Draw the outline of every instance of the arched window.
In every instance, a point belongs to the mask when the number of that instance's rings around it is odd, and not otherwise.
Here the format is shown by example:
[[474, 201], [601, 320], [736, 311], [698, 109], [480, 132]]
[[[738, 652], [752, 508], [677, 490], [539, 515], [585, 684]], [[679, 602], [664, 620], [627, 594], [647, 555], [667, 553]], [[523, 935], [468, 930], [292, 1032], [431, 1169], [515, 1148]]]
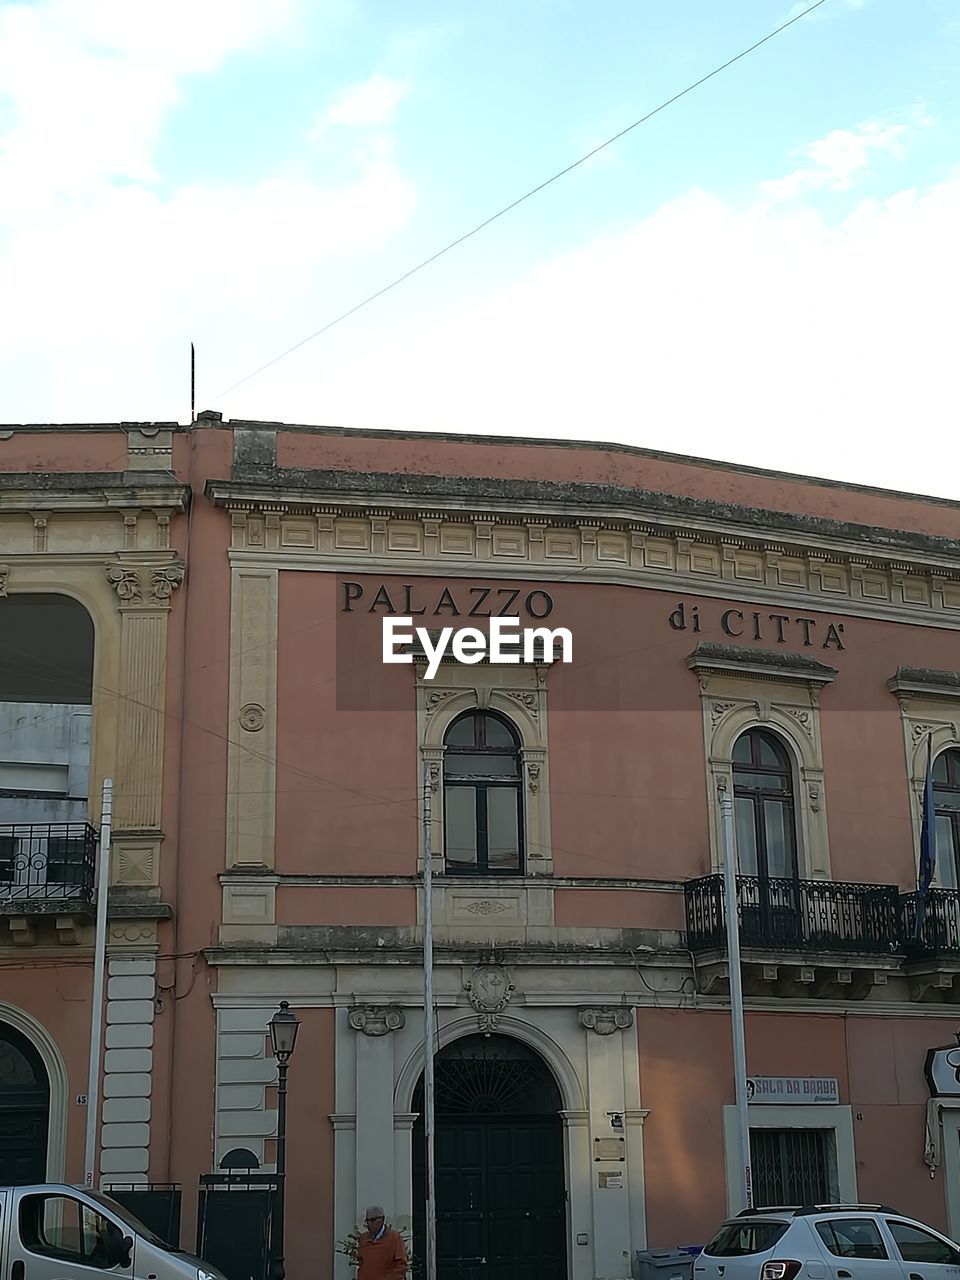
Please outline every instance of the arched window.
[[934, 803], [936, 826], [936, 871], [941, 886], [956, 889], [960, 883], [960, 749], [950, 749], [938, 755], [933, 765]]
[[735, 744], [733, 754], [733, 776], [739, 870], [741, 874], [758, 876], [763, 879], [780, 878], [795, 879], [798, 875], [797, 846], [792, 766], [787, 750], [776, 734], [755, 727], [742, 734]]
[[445, 735], [444, 770], [444, 822], [446, 870], [452, 874], [519, 874], [522, 870], [522, 830], [520, 738], [511, 724], [500, 716], [472, 710], [455, 719]]

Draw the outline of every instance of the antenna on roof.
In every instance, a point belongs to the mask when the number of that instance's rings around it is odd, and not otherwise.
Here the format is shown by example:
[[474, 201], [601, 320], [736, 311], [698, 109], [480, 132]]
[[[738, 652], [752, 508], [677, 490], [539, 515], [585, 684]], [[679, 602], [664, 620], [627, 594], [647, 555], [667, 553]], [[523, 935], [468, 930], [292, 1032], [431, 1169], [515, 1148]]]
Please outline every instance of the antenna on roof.
[[195, 421], [195, 350], [194, 343], [191, 341], [190, 348], [190, 420], [191, 426]]

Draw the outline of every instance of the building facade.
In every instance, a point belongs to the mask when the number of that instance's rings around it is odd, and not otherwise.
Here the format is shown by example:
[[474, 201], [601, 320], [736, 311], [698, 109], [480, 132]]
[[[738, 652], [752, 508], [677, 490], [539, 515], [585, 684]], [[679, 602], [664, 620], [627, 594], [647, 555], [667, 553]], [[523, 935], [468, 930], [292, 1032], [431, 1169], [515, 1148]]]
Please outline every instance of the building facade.
[[[283, 998], [302, 1023], [288, 1081], [287, 1274], [350, 1276], [343, 1243], [372, 1202], [419, 1238], [422, 1226], [423, 867], [433, 870], [440, 1253], [461, 1275], [518, 1274], [535, 1258], [541, 1275], [587, 1280], [628, 1276], [635, 1249], [701, 1243], [737, 1204], [728, 982], [721, 881], [721, 797], [731, 797], [735, 814], [754, 1181], [759, 1200], [880, 1200], [960, 1234], [960, 1083], [924, 1068], [930, 1051], [954, 1045], [960, 1003], [960, 505], [624, 448], [229, 423], [207, 413], [191, 426], [13, 428], [0, 443], [3, 791], [6, 798], [0, 1033], [17, 1085], [0, 1094], [0, 1158], [7, 1178], [82, 1176], [91, 974], [92, 872], [101, 779], [114, 778], [116, 801], [99, 1179], [104, 1185], [181, 1184], [184, 1245], [193, 1245], [198, 1178], [241, 1162], [269, 1175], [277, 1159], [277, 1076], [266, 1025]], [[574, 659], [504, 663], [383, 663], [384, 620], [409, 618], [431, 644], [443, 627], [487, 629], [492, 616], [571, 632]], [[929, 753], [936, 801], [937, 881], [916, 925], [921, 798]]]

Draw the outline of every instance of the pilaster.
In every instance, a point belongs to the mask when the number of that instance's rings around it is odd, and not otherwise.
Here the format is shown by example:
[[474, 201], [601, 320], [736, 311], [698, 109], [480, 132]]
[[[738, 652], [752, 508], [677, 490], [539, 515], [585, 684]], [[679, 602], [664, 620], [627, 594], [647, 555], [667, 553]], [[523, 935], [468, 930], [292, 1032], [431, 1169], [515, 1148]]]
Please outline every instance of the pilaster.
[[276, 696], [278, 577], [276, 570], [234, 568], [232, 578], [231, 633], [226, 861], [227, 867], [249, 865], [273, 867], [275, 859], [276, 753]]

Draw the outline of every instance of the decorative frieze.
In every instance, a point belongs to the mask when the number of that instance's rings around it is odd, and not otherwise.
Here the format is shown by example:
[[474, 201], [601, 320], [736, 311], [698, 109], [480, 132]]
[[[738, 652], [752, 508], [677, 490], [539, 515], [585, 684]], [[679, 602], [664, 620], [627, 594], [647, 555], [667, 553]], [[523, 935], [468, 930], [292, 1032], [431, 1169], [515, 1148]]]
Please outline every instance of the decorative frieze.
[[[392, 572], [401, 566], [470, 577], [527, 566], [529, 578], [566, 578], [574, 565], [579, 581], [594, 580], [727, 596], [741, 583], [751, 596], [821, 608], [828, 602], [848, 613], [883, 617], [940, 618], [960, 628], [960, 578], [953, 546], [943, 538], [943, 551], [918, 547], [916, 564], [889, 554], [842, 531], [810, 531], [760, 530], [733, 534], [719, 523], [683, 529], [663, 515], [633, 519], [611, 512], [608, 518], [585, 520], [540, 512], [479, 514], [465, 521], [461, 507], [455, 512], [415, 510], [408, 499], [397, 499], [397, 509], [373, 512], [360, 505], [317, 495], [261, 498], [231, 492], [218, 482], [209, 490], [214, 501], [232, 511], [233, 552], [263, 554], [270, 550], [262, 533], [267, 506], [279, 524], [277, 564], [353, 567], [359, 572]], [[310, 500], [324, 512], [316, 517], [319, 536], [314, 537], [303, 508]]]
[[405, 1026], [406, 1020], [403, 1010], [396, 1006], [382, 1006], [362, 1005], [349, 1010], [348, 1021], [351, 1028], [367, 1036], [379, 1037], [401, 1029]]
[[602, 1036], [609, 1036], [620, 1030], [627, 1030], [634, 1025], [634, 1014], [632, 1009], [624, 1006], [585, 1007], [578, 1011], [578, 1022], [581, 1027]]

